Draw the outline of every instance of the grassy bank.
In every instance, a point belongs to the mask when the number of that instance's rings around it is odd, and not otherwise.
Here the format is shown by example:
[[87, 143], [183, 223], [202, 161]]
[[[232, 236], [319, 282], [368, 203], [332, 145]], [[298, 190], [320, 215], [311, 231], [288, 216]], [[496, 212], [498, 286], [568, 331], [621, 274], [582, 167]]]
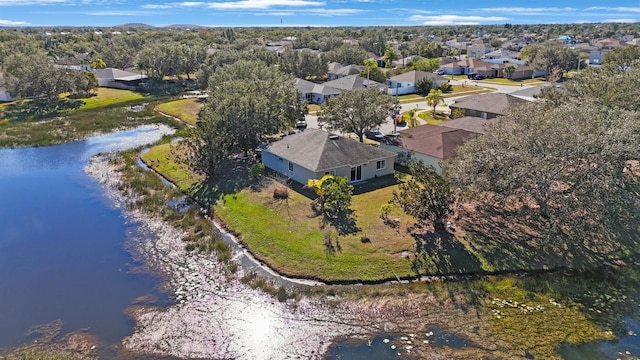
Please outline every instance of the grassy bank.
[[124, 90], [104, 89], [99, 89], [96, 97], [70, 101], [79, 103], [70, 107], [71, 102], [63, 101], [57, 109], [42, 114], [38, 112], [38, 103], [30, 101], [15, 102], [4, 106], [0, 110], [0, 147], [40, 146], [57, 144], [80, 139], [95, 133], [101, 133], [153, 123], [163, 123], [176, 126], [176, 122], [153, 113], [153, 105], [166, 99], [159, 97], [146, 97], [136, 93]]
[[188, 99], [184, 99], [176, 100], [160, 104], [157, 106], [157, 110], [168, 115], [175, 117], [194, 126], [197, 120], [198, 114], [204, 103], [199, 99], [193, 98]]
[[273, 199], [274, 189], [283, 185], [269, 179], [262, 179], [257, 183], [248, 179], [246, 163], [236, 163], [233, 177], [209, 185], [193, 174], [188, 166], [181, 162], [179, 154], [184, 153], [179, 144], [165, 144], [153, 148], [141, 157], [146, 163], [200, 201], [214, 207], [215, 214], [234, 232], [240, 234], [240, 238], [256, 257], [278, 271], [292, 276], [314, 278], [330, 282], [353, 281], [374, 281], [416, 276], [415, 261], [420, 261], [421, 266], [432, 275], [456, 273], [462, 270], [470, 272], [483, 271], [481, 265], [462, 244], [454, 240], [446, 243], [446, 254], [433, 253], [416, 260], [419, 249], [432, 247], [428, 240], [410, 232], [410, 227], [414, 221], [399, 209], [393, 209], [389, 217], [396, 222], [385, 222], [381, 217], [381, 207], [389, 201], [398, 185], [394, 177], [379, 178], [356, 187], [352, 201], [353, 222], [329, 223], [312, 211], [311, 202], [315, 197], [296, 183], [288, 187], [288, 198], [284, 200]]

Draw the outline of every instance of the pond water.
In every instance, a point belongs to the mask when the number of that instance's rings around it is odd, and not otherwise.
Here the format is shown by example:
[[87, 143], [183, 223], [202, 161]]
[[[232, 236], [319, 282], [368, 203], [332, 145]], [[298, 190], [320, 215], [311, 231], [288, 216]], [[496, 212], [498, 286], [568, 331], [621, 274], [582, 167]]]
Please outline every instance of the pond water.
[[[0, 150], [0, 350], [17, 346], [32, 339], [25, 334], [32, 327], [59, 319], [64, 322], [63, 333], [86, 328], [106, 346], [117, 344], [132, 333], [133, 321], [124, 313], [135, 299], [147, 295], [157, 299], [154, 305], [170, 305], [169, 297], [159, 290], [160, 279], [137, 271], [139, 265], [125, 249], [128, 239], [146, 236], [136, 223], [130, 223], [100, 185], [82, 170], [89, 158], [97, 153], [140, 146], [157, 140], [171, 129], [155, 127], [145, 127], [135, 130], [95, 137], [84, 141], [49, 147]], [[148, 324], [149, 331], [138, 336], [153, 335], [191, 314], [201, 315], [201, 309], [225, 309], [218, 319], [209, 311], [210, 324], [201, 323], [201, 317], [193, 321], [208, 339], [213, 332], [207, 329], [219, 329], [218, 336], [253, 354], [282, 354], [283, 349], [290, 350], [308, 338], [330, 341], [333, 336], [349, 338], [352, 330], [336, 330], [338, 325], [326, 321], [330, 313], [325, 309], [320, 311], [304, 303], [294, 316], [283, 306], [238, 285], [222, 291], [214, 281], [208, 278], [197, 284], [200, 291], [208, 286], [216, 289], [198, 295], [194, 302], [174, 309], [174, 317], [167, 316], [164, 322]], [[640, 322], [636, 312], [624, 313], [624, 330], [618, 341], [560, 347], [559, 352], [564, 359], [601, 359], [636, 358], [640, 353]], [[397, 349], [409, 345], [407, 335], [381, 334], [364, 341], [359, 333], [358, 339], [339, 342], [330, 347], [326, 359], [394, 359], [411, 357], [405, 350], [399, 357]], [[433, 326], [429, 335], [420, 334], [419, 343], [428, 339], [434, 348], [473, 348], [474, 343]], [[629, 284], [639, 284], [640, 270], [638, 266], [612, 282], [610, 278], [590, 277], [594, 287], [613, 291]], [[291, 287], [299, 282], [281, 278], [258, 264], [245, 252], [234, 246], [239, 252], [236, 257], [245, 271], [255, 271]], [[631, 288], [623, 293], [635, 299], [634, 306], [640, 303], [638, 292]], [[261, 339], [256, 337], [256, 321], [265, 329]], [[193, 268], [213, 266], [195, 258]], [[351, 311], [344, 310], [342, 317], [352, 322]], [[204, 354], [209, 346], [198, 341]], [[190, 266], [180, 265], [180, 270], [192, 270]], [[224, 234], [225, 241], [234, 242], [228, 234]], [[301, 352], [294, 355], [303, 357], [310, 354]], [[625, 309], [622, 304], [610, 311]], [[635, 278], [636, 282], [627, 282], [627, 278]], [[611, 288], [599, 284], [611, 283]], [[252, 356], [236, 358], [257, 358]]]
[[29, 340], [25, 334], [32, 327], [59, 319], [64, 322], [63, 333], [85, 328], [107, 345], [115, 344], [132, 331], [133, 323], [124, 312], [136, 297], [154, 294], [160, 304], [166, 301], [162, 293], [158, 291], [159, 280], [149, 275], [130, 272], [137, 266], [124, 248], [125, 240], [136, 233], [136, 224], [128, 224], [122, 216], [122, 212], [103, 196], [103, 190], [97, 182], [84, 173], [83, 167], [92, 155], [102, 152], [134, 147], [159, 140], [163, 135], [173, 132], [169, 127], [146, 126], [134, 130], [99, 136], [83, 141], [48, 147], [8, 149], [0, 149], [0, 348], [11, 348]]

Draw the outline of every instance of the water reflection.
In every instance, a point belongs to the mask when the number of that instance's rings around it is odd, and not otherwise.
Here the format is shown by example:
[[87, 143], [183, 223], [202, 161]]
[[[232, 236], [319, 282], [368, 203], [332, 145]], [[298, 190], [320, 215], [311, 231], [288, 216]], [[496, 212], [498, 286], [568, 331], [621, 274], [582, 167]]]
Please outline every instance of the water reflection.
[[139, 146], [156, 140], [174, 131], [167, 127], [147, 126], [135, 130], [106, 135], [79, 142], [47, 147], [10, 149], [0, 149], [0, 275], [0, 348], [13, 347], [27, 340], [25, 333], [33, 326], [60, 319], [64, 322], [63, 333], [85, 328], [109, 345], [115, 343], [130, 332], [133, 324], [123, 312], [134, 298], [156, 291], [157, 279], [143, 275], [133, 275], [128, 272], [135, 265], [123, 246], [125, 239], [137, 231], [137, 225], [125, 223], [120, 210], [114, 208], [103, 197], [103, 189], [83, 172], [83, 167], [87, 159], [96, 153]]

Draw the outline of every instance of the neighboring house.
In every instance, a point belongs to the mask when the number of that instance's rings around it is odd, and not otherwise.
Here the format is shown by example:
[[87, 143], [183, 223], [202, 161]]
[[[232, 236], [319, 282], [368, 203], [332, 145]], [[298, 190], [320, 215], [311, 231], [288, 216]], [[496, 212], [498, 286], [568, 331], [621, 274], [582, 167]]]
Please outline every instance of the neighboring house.
[[333, 80], [341, 78], [346, 76], [353, 75], [358, 75], [363, 69], [364, 71], [364, 66], [360, 65], [350, 65], [344, 66], [338, 63], [332, 62], [334, 63], [329, 63], [328, 67], [327, 76], [329, 80]]
[[482, 57], [488, 52], [489, 52], [484, 43], [480, 42], [475, 42], [471, 45], [467, 46], [467, 56], [470, 58], [478, 58], [478, 59]]
[[465, 116], [461, 118], [448, 120], [438, 125], [439, 126], [447, 127], [447, 128], [463, 130], [474, 133], [479, 134], [485, 134], [487, 125], [496, 123], [498, 120], [497, 118], [489, 119], [481, 119], [483, 118]]
[[543, 89], [549, 86], [554, 86], [558, 87], [558, 85], [545, 85], [543, 86], [534, 86], [513, 92], [510, 93], [510, 95], [515, 96], [524, 100], [531, 101], [535, 101], [537, 100], [537, 96], [541, 93]]
[[273, 42], [267, 41], [265, 45], [266, 49], [275, 53], [279, 56], [283, 53], [289, 50], [293, 49], [293, 42], [291, 41], [287, 41]]
[[350, 182], [357, 182], [392, 174], [394, 170], [393, 168], [395, 153], [317, 129], [308, 129], [301, 132], [287, 136], [262, 148], [262, 162], [269, 168], [301, 184], [306, 184], [309, 179], [318, 179], [327, 174], [347, 177]]
[[428, 78], [433, 82], [435, 87], [439, 86], [442, 82], [448, 82], [447, 79], [439, 75], [428, 72], [414, 70], [399, 75], [393, 76], [384, 83], [389, 87], [389, 94], [394, 95], [400, 95], [416, 93], [418, 90], [416, 86], [416, 83], [423, 79]]
[[490, 68], [492, 64], [486, 62], [478, 59], [465, 59], [440, 66], [446, 75], [463, 75], [474, 74], [478, 73], [476, 69], [481, 68]]
[[381, 141], [381, 149], [387, 150], [397, 154], [396, 162], [406, 165], [409, 160], [418, 161], [422, 161], [425, 165], [434, 167], [438, 174], [442, 174], [442, 169], [441, 164], [443, 160], [450, 158], [456, 155], [457, 148], [471, 138], [478, 136], [477, 133], [465, 130], [451, 128], [444, 126], [426, 124], [400, 131], [400, 136], [393, 138], [387, 138]]
[[14, 100], [9, 93], [5, 87], [0, 86], [0, 102], [9, 102]]
[[392, 67], [395, 68], [403, 68], [405, 67], [415, 59], [417, 57], [414, 55], [410, 55], [412, 56], [409, 56], [392, 61]]
[[386, 62], [385, 62], [383, 57], [381, 56], [379, 56], [372, 52], [368, 52], [367, 55], [369, 59], [372, 59], [376, 61], [377, 66], [381, 68], [385, 68], [386, 66]]
[[60, 58], [56, 62], [56, 66], [60, 68], [64, 68], [79, 71], [91, 71], [92, 69], [90, 65], [91, 62], [88, 54], [78, 54], [73, 57], [69, 56]]
[[301, 93], [301, 100], [305, 101], [309, 104], [321, 104], [325, 101], [332, 96], [339, 95], [342, 91], [323, 84], [317, 84], [312, 82], [297, 78], [296, 81], [296, 86], [297, 90]]
[[589, 54], [589, 58], [588, 62], [589, 66], [601, 66], [607, 51], [591, 51]]
[[132, 90], [139, 86], [142, 81], [147, 78], [147, 76], [133, 72], [110, 68], [106, 68], [104, 69], [95, 69], [94, 72], [98, 80], [99, 86], [112, 88]]
[[351, 90], [358, 89], [377, 88], [381, 91], [386, 91], [387, 87], [386, 85], [372, 80], [368, 80], [364, 78], [357, 75], [351, 75], [343, 77], [330, 81], [326, 82], [322, 85], [341, 90]]
[[0, 74], [0, 101], [3, 102], [9, 102], [14, 100], [14, 99], [9, 93], [5, 87], [5, 84], [4, 79]]
[[501, 115], [505, 115], [508, 110], [513, 107], [527, 102], [528, 101], [508, 94], [500, 93], [491, 93], [487, 94], [484, 94], [465, 97], [449, 105], [451, 110], [458, 109], [464, 110], [464, 115], [469, 116], [478, 117], [484, 119], [490, 119]]

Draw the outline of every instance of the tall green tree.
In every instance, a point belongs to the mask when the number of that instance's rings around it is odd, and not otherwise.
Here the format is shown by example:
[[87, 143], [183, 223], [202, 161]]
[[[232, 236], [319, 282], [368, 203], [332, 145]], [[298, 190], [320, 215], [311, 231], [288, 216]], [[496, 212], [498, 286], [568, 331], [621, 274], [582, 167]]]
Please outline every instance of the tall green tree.
[[324, 53], [323, 58], [325, 63], [333, 62], [337, 62], [341, 64], [362, 64], [368, 57], [366, 50], [358, 45], [353, 45], [345, 44], [337, 48]]
[[322, 124], [330, 131], [340, 131], [344, 133], [353, 133], [359, 138], [360, 142], [364, 142], [364, 135], [366, 131], [374, 129], [383, 124], [389, 116], [390, 111], [394, 108], [394, 100], [391, 96], [381, 92], [376, 89], [367, 89], [365, 90], [358, 90], [344, 91], [339, 95], [331, 98], [323, 105], [322, 112], [318, 120]]
[[313, 52], [307, 49], [291, 51], [284, 52], [280, 57], [279, 67], [281, 71], [291, 74], [299, 78], [305, 79], [314, 76], [320, 76], [326, 74], [327, 70], [327, 67], [320, 56]]
[[528, 65], [537, 70], [542, 70], [547, 71], [551, 74], [557, 72], [561, 75], [563, 73], [577, 68], [580, 60], [579, 52], [573, 49], [566, 47], [563, 43], [555, 41], [548, 41], [550, 42], [532, 44], [528, 46], [522, 51], [522, 55], [527, 61]]
[[[246, 156], [266, 141], [266, 137], [285, 129], [293, 127], [296, 121], [304, 117], [306, 108], [300, 101], [300, 95], [295, 89], [293, 77], [283, 73], [274, 67], [270, 67], [259, 61], [249, 61], [243, 60], [219, 69], [210, 77], [208, 91], [210, 95], [205, 106], [199, 115], [194, 144], [197, 145], [193, 152], [198, 156], [193, 162], [201, 166], [200, 170], [211, 176], [216, 174], [212, 159], [223, 157], [218, 154], [211, 154], [200, 151], [201, 147], [214, 149], [224, 146], [224, 154], [244, 153]], [[223, 145], [210, 143], [221, 140]]]
[[399, 185], [398, 191], [394, 191], [392, 202], [400, 206], [404, 212], [416, 219], [418, 224], [422, 226], [427, 225], [432, 225], [436, 233], [443, 234], [447, 231], [447, 222], [453, 214], [457, 200], [456, 193], [447, 179], [438, 174], [432, 166], [426, 166], [422, 161], [412, 161], [409, 165], [410, 178]]
[[410, 67], [414, 70], [418, 70], [427, 72], [431, 72], [435, 71], [440, 68], [440, 62], [438, 58], [430, 58], [428, 59], [424, 58], [420, 58], [412, 61]]
[[[633, 237], [640, 220], [640, 179], [631, 172], [632, 161], [640, 158], [640, 118], [637, 112], [605, 107], [584, 97], [579, 103], [556, 104], [543, 102], [530, 104], [517, 108], [496, 125], [488, 127], [485, 135], [471, 140], [458, 149], [458, 156], [445, 164], [445, 172], [454, 184], [473, 199], [490, 208], [501, 209], [513, 223], [530, 220], [529, 226], [536, 231], [540, 244], [561, 251], [579, 249], [605, 253], [612, 247], [619, 248], [620, 242]], [[504, 211], [506, 205], [513, 211]]]

